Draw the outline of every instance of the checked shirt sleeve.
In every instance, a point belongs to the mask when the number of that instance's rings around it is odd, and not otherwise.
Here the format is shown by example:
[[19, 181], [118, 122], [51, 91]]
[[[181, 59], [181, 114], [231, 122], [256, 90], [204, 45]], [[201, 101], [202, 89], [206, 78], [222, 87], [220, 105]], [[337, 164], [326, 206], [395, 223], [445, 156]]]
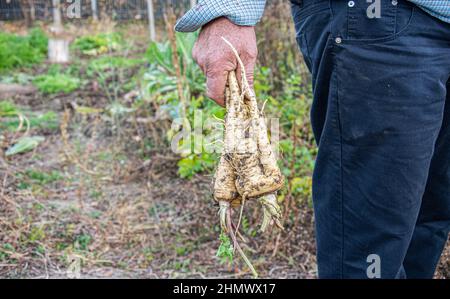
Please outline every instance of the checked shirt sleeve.
[[237, 25], [248, 26], [253, 26], [259, 21], [263, 14], [266, 0], [201, 0], [182, 17], [177, 22], [175, 26], [175, 30], [181, 32], [191, 32], [195, 31], [205, 24], [212, 20], [222, 16], [226, 17], [232, 22]]
[[450, 23], [450, 0], [409, 0], [414, 3], [427, 12], [445, 22]]

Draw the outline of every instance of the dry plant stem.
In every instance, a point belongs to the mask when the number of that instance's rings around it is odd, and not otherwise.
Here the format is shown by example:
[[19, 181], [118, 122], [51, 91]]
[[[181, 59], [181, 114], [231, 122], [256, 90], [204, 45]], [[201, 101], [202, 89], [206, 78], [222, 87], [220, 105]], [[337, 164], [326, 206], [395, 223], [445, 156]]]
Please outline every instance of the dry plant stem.
[[235, 231], [236, 236], [237, 236], [245, 243], [247, 243], [248, 242], [246, 238], [235, 228], [237, 228], [235, 224], [234, 226], [234, 223], [232, 223], [232, 227]]
[[60, 127], [61, 133], [61, 138], [63, 142], [64, 148], [64, 153], [66, 157], [70, 162], [78, 167], [82, 171], [89, 175], [94, 177], [98, 177], [102, 180], [109, 181], [113, 181], [113, 178], [96, 172], [87, 168], [81, 161], [77, 154], [73, 153], [69, 138], [68, 127], [71, 115], [70, 116], [70, 111], [66, 109], [63, 115]]
[[242, 202], [239, 214], [238, 222], [236, 226], [235, 227], [235, 232], [234, 232], [236, 235], [239, 234], [239, 229], [241, 222], [243, 214], [243, 212], [245, 204], [245, 197], [242, 197]]
[[231, 211], [229, 208], [226, 215], [227, 221], [227, 226], [234, 245], [234, 247], [238, 252], [240, 254], [244, 261], [250, 269], [255, 279], [258, 277], [258, 274], [250, 261], [247, 257], [237, 241], [235, 234], [233, 233], [231, 215]]
[[[12, 142], [15, 142], [22, 137], [27, 136], [29, 132], [30, 128], [30, 123], [27, 117], [20, 113], [16, 113], [16, 114], [19, 119], [19, 124], [12, 139]], [[22, 134], [19, 133], [21, 132], [24, 122], [26, 125], [26, 129], [24, 133]], [[21, 135], [19, 139], [18, 136], [18, 135]]]
[[232, 240], [233, 244], [233, 249], [238, 251], [238, 252], [248, 266], [252, 272], [255, 278], [259, 276], [258, 275], [252, 264], [243, 251], [238, 242], [236, 236], [237, 235], [245, 242], [247, 241], [238, 233], [236, 234], [234, 229], [235, 227], [231, 219], [231, 214], [230, 203], [226, 201], [219, 201], [220, 208], [219, 211], [220, 222], [222, 230], [226, 233], [228, 233]]
[[165, 22], [172, 51], [172, 62], [174, 66], [176, 74], [177, 80], [177, 90], [180, 101], [182, 105], [182, 117], [185, 118], [186, 116], [186, 112], [187, 102], [184, 95], [183, 90], [183, 86], [188, 86], [184, 84], [185, 80], [184, 76], [181, 72], [177, 48], [176, 36], [174, 30], [175, 18], [176, 18], [171, 7], [164, 15]]

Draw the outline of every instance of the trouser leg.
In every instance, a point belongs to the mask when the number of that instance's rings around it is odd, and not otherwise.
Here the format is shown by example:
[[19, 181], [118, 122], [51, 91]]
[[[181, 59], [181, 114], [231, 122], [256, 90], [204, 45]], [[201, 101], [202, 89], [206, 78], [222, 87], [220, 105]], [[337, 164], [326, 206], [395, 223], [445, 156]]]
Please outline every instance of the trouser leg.
[[[399, 8], [388, 7], [391, 2], [383, 1], [385, 18], [376, 23], [371, 23], [365, 19], [365, 14], [349, 12], [345, 1], [332, 1], [320, 8], [317, 3], [327, 1], [316, 1], [308, 7], [308, 1], [303, 1], [302, 7], [294, 5], [293, 11], [297, 32], [297, 39], [313, 76], [314, 99], [311, 116], [312, 126], [319, 148], [313, 179], [313, 196], [316, 224], [317, 254], [319, 278], [365, 278], [369, 277], [396, 278], [406, 277], [403, 263], [411, 241], [424, 194], [436, 142], [443, 123], [446, 92], [445, 84], [450, 74], [450, 25], [439, 22], [404, 1], [399, 1]], [[380, 30], [373, 31], [373, 24]], [[441, 243], [432, 245], [442, 248]]]
[[436, 145], [429, 173], [429, 177], [415, 229], [413, 235], [404, 263], [406, 274], [408, 278], [432, 278], [443, 249], [448, 238], [450, 226], [450, 80], [447, 83], [447, 96], [442, 127]]

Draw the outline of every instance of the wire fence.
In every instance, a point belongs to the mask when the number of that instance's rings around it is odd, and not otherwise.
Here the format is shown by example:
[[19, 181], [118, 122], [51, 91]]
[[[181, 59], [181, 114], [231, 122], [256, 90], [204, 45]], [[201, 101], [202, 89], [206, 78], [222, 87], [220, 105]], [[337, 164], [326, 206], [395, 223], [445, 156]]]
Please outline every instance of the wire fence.
[[[116, 20], [148, 20], [148, 13], [147, 0], [59, 0], [62, 11], [71, 11], [72, 13], [62, 13], [63, 19], [73, 19], [75, 14], [76, 18], [85, 18], [96, 17], [100, 18], [107, 16]], [[32, 22], [37, 20], [46, 21], [52, 21], [53, 0], [0, 0], [0, 21], [26, 20], [28, 22]], [[170, 5], [177, 15], [188, 9], [192, 5], [192, 1], [186, 0], [153, 0], [154, 13], [156, 21], [162, 20], [164, 9]]]

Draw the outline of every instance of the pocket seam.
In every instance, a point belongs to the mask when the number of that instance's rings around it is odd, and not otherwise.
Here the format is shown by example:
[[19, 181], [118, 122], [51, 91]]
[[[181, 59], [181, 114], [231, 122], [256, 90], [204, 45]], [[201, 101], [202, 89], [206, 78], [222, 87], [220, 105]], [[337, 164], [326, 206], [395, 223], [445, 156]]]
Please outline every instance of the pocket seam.
[[395, 40], [406, 33], [410, 29], [412, 22], [415, 17], [416, 13], [416, 7], [412, 6], [411, 11], [409, 19], [406, 25], [401, 29], [398, 32], [396, 31], [392, 34], [388, 36], [379, 38], [371, 39], [353, 39], [343, 38], [341, 37], [343, 45], [344, 44], [360, 45], [369, 44], [380, 44], [391, 41]]

